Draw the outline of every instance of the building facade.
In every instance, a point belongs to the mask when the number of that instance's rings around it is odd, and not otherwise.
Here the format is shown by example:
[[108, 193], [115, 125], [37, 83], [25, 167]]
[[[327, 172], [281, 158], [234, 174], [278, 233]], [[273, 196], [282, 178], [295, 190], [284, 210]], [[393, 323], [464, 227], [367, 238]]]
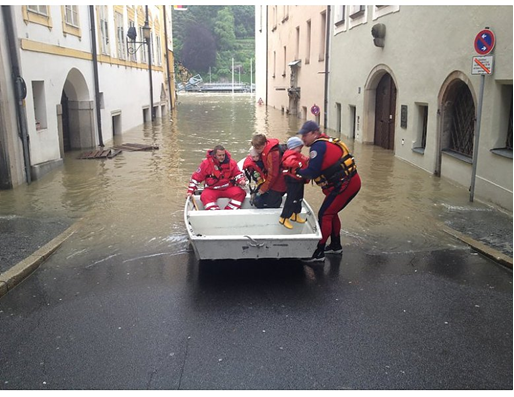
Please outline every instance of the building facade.
[[[66, 151], [109, 145], [114, 136], [148, 121], [165, 116], [173, 104], [174, 90], [173, 73], [171, 26], [171, 9], [166, 10], [161, 6], [1, 6], [2, 17], [0, 47], [0, 109], [2, 116], [0, 123], [0, 174], [2, 178], [2, 187], [7, 188], [38, 178], [62, 163]], [[130, 26], [137, 36], [131, 40], [127, 36]], [[13, 83], [13, 75], [21, 82], [17, 90]], [[148, 40], [144, 39], [144, 31], [149, 32]], [[24, 100], [16, 100], [21, 95]]]
[[[512, 133], [512, 83], [513, 79], [512, 36], [513, 27], [512, 6], [379, 6], [339, 5], [330, 7], [330, 34], [328, 127], [355, 141], [375, 144], [393, 152], [395, 156], [429, 172], [471, 189], [471, 196], [512, 211], [513, 196]], [[476, 38], [484, 29], [493, 32], [495, 41], [494, 50], [484, 56], [493, 56], [492, 74], [485, 74], [490, 69], [480, 67], [474, 57], [484, 55], [475, 49]], [[478, 123], [480, 103], [482, 103], [480, 129]], [[482, 80], [484, 81], [483, 101], [480, 97]], [[485, 43], [485, 52], [489, 51], [491, 43]], [[482, 64], [489, 58], [477, 58]]]
[[325, 72], [327, 17], [327, 6], [309, 6], [280, 5], [267, 7], [267, 105], [283, 111], [284, 113], [307, 120], [323, 121], [325, 109]]

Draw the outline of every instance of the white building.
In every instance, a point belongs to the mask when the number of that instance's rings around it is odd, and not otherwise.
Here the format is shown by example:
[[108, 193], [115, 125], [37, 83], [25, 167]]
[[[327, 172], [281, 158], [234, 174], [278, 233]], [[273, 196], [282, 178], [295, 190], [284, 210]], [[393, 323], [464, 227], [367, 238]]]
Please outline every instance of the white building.
[[[154, 118], [163, 117], [173, 105], [169, 100], [174, 97], [174, 84], [167, 85], [167, 76], [173, 76], [173, 58], [170, 63], [171, 73], [167, 73], [166, 46], [172, 59], [171, 20], [171, 9], [166, 10], [161, 6], [2, 6], [0, 29], [0, 145], [0, 187], [8, 188], [39, 177], [54, 167], [60, 165], [66, 151], [108, 145], [114, 136]], [[19, 77], [21, 91], [26, 91], [25, 101], [16, 107], [12, 72]], [[131, 43], [127, 37], [128, 27], [135, 27], [139, 44]], [[146, 21], [150, 31], [149, 46], [143, 37]], [[18, 136], [28, 135], [26, 147]], [[148, 64], [150, 46], [152, 63]], [[167, 91], [172, 88], [172, 95]]]
[[[360, 142], [372, 143], [393, 151], [396, 156], [434, 174], [471, 188], [475, 197], [512, 211], [513, 197], [512, 131], [513, 31], [513, 6], [382, 6], [336, 5], [329, 8], [332, 33], [329, 63], [329, 85], [328, 127]], [[478, 148], [475, 140], [478, 130], [477, 124], [482, 76], [475, 73], [487, 72], [472, 58], [485, 55], [474, 49], [477, 35], [488, 28], [495, 36], [495, 47], [489, 55], [493, 56], [492, 73], [485, 76], [483, 102]], [[485, 43], [485, 53], [492, 43]]]

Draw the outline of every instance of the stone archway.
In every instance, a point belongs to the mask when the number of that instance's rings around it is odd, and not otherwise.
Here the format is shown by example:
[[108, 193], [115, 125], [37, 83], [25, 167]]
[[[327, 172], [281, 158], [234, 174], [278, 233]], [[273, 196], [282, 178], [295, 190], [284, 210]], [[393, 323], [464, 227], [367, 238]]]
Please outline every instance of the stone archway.
[[[467, 182], [461, 179], [467, 179], [467, 174], [471, 167], [463, 163], [472, 164], [472, 157], [476, 116], [476, 106], [477, 100], [470, 81], [466, 75], [459, 71], [455, 71], [446, 78], [439, 91], [438, 100], [439, 113], [436, 160], [434, 174], [438, 176], [445, 175], [453, 175], [449, 177], [467, 186]], [[450, 156], [460, 160], [460, 164], [448, 161], [443, 165], [443, 152], [447, 152]], [[454, 170], [460, 168], [459, 172]]]
[[381, 64], [376, 66], [370, 73], [366, 82], [364, 89], [363, 135], [363, 142], [372, 142], [376, 145], [389, 149], [394, 150], [396, 115], [396, 109], [397, 85], [395, 76], [391, 69], [386, 65]]
[[95, 128], [94, 121], [94, 103], [90, 98], [89, 90], [85, 79], [82, 73], [77, 68], [72, 68], [69, 72], [64, 83], [61, 98], [61, 102], [58, 106], [59, 126], [59, 137], [61, 152], [78, 149], [90, 148], [96, 146]]

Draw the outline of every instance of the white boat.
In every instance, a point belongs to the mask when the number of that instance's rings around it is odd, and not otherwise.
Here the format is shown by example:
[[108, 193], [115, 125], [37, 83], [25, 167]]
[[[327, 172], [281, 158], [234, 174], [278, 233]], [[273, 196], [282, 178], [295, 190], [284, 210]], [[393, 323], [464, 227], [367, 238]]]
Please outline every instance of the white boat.
[[[301, 217], [307, 220], [303, 225], [292, 221], [293, 229], [288, 229], [278, 223], [282, 208], [268, 209], [257, 209], [250, 204], [250, 197], [248, 193], [240, 210], [205, 210], [198, 194], [194, 194], [186, 200], [184, 211], [184, 220], [191, 244], [199, 260], [246, 259], [263, 259], [268, 258], [281, 259], [285, 258], [306, 259], [311, 257], [321, 237], [321, 232], [316, 215], [305, 199], [302, 206]], [[218, 199], [219, 208], [224, 208], [229, 199]]]

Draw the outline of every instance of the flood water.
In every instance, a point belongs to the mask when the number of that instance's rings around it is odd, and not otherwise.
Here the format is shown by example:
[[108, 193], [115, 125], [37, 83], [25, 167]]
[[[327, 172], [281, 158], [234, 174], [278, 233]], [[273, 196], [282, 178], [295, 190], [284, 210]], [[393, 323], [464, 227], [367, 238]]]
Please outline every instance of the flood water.
[[[183, 209], [188, 181], [207, 151], [217, 144], [223, 144], [236, 160], [245, 157], [250, 146], [249, 141], [254, 133], [265, 133], [284, 142], [301, 128], [302, 120], [282, 114], [279, 110], [258, 106], [253, 95], [199, 94], [181, 94], [176, 109], [164, 119], [146, 124], [118, 136], [113, 143], [107, 143], [106, 148], [124, 143], [142, 143], [159, 146], [158, 150], [142, 152], [124, 152], [112, 159], [79, 160], [80, 151], [66, 153], [64, 166], [27, 186], [20, 186], [13, 190], [0, 192], [0, 215], [11, 215], [58, 218], [65, 217], [81, 222], [76, 239], [68, 254], [70, 259], [80, 255], [88, 257], [89, 266], [94, 266], [107, 258], [131, 261], [145, 256], [166, 255], [194, 255], [189, 246], [183, 220]], [[454, 246], [456, 240], [439, 230], [446, 214], [452, 207], [473, 206], [476, 211], [486, 207], [478, 203], [469, 203], [467, 191], [395, 158], [392, 152], [370, 145], [365, 145], [345, 139], [355, 156], [363, 184], [361, 191], [354, 200], [342, 213], [343, 245], [351, 245], [370, 253], [388, 253], [426, 251]], [[306, 189], [306, 199], [317, 212], [323, 198], [320, 189], [309, 184]], [[102, 252], [100, 257], [93, 252]]]

